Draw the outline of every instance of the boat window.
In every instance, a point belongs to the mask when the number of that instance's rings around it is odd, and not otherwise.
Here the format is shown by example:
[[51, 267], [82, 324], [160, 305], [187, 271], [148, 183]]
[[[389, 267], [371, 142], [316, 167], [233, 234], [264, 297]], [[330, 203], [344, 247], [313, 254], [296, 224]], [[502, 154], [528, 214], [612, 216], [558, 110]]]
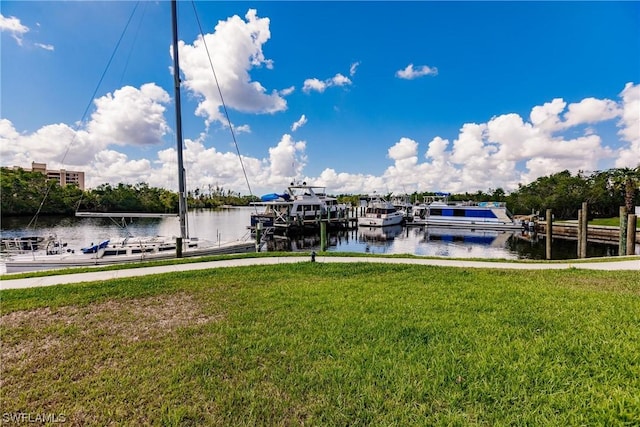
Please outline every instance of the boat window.
[[498, 218], [492, 210], [470, 210], [468, 211], [467, 212], [467, 217], [482, 218]]
[[125, 255], [127, 254], [127, 250], [125, 249], [108, 249], [104, 251], [104, 255], [102, 256], [110, 256], [121, 255]]

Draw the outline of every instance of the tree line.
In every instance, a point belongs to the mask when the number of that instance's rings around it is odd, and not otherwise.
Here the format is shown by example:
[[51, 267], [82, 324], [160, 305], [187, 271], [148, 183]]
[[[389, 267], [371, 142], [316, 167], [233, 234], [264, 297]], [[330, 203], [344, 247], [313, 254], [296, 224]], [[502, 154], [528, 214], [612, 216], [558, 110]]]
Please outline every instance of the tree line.
[[[640, 166], [633, 168], [618, 168], [586, 174], [582, 172], [572, 174], [567, 170], [552, 175], [541, 177], [527, 185], [520, 184], [518, 189], [508, 194], [501, 188], [475, 192], [452, 194], [448, 197], [450, 201], [470, 201], [474, 202], [491, 201], [505, 202], [510, 211], [517, 215], [539, 214], [544, 215], [547, 208], [552, 210], [556, 219], [575, 219], [583, 202], [588, 202], [589, 218], [610, 218], [619, 216], [619, 206], [626, 206], [628, 212], [633, 214], [634, 206], [640, 206]], [[410, 201], [415, 204], [423, 202], [426, 197], [436, 195], [432, 192], [416, 192], [410, 195]], [[341, 201], [357, 204], [360, 196], [342, 195]], [[388, 193], [387, 198], [392, 196]]]
[[[161, 188], [151, 187], [144, 182], [133, 185], [120, 183], [116, 185], [102, 184], [95, 188], [83, 191], [74, 184], [60, 186], [56, 179], [48, 179], [43, 173], [2, 167], [0, 171], [1, 216], [60, 215], [74, 215], [76, 211], [101, 212], [134, 212], [157, 213], [178, 213], [178, 193]], [[226, 205], [244, 206], [259, 199], [251, 196], [244, 196], [220, 187], [209, 187], [207, 192], [197, 188], [187, 194], [187, 202], [190, 208], [214, 208]]]
[[[103, 184], [93, 189], [83, 191], [73, 184], [60, 186], [56, 180], [48, 180], [43, 173], [2, 167], [0, 171], [1, 216], [54, 215], [73, 215], [76, 211], [174, 213], [178, 212], [178, 194], [169, 190], [152, 187], [145, 183], [112, 185]], [[501, 188], [473, 193], [452, 194], [449, 200], [474, 201], [504, 201], [513, 214], [543, 213], [547, 209], [552, 209], [557, 219], [575, 219], [583, 201], [588, 203], [590, 218], [606, 218], [618, 216], [620, 206], [626, 206], [629, 213], [633, 211], [633, 207], [640, 205], [640, 166], [633, 168], [619, 168], [587, 174], [580, 172], [575, 174], [565, 171], [539, 178], [528, 185], [519, 185], [518, 189], [508, 194]], [[218, 186], [209, 186], [204, 189], [197, 188], [186, 195], [189, 208], [216, 208], [224, 205], [245, 206], [260, 199], [254, 196], [246, 196]], [[434, 193], [416, 193], [411, 194], [411, 202], [420, 204], [426, 196]], [[357, 204], [359, 195], [340, 195], [340, 201]]]

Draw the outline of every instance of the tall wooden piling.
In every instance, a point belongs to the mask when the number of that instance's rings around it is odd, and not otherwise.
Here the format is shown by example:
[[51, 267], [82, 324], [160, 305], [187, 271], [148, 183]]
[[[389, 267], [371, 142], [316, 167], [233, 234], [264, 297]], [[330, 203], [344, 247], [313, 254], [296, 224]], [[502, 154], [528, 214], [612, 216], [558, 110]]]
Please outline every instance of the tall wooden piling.
[[176, 240], [176, 258], [182, 258], [183, 256], [183, 241], [182, 237], [177, 237]]
[[553, 228], [552, 221], [552, 210], [547, 208], [546, 213], [546, 259], [551, 261], [552, 257], [552, 226]]
[[582, 202], [582, 220], [580, 224], [579, 237], [580, 242], [579, 247], [580, 247], [580, 251], [579, 258], [587, 258], [587, 251], [588, 229], [588, 206], [586, 202]]
[[583, 210], [579, 208], [578, 213], [577, 238], [577, 258], [581, 258], [582, 250], [582, 228], [583, 214]]
[[[627, 226], [628, 222], [627, 213], [626, 207], [621, 206], [619, 212], [620, 221], [619, 236], [619, 255], [623, 256], [627, 254]], [[635, 234], [635, 228], [634, 231]]]
[[320, 226], [321, 243], [320, 248], [321, 246], [321, 251], [326, 251], [327, 247], [327, 225], [326, 221], [321, 221]]
[[257, 221], [255, 230], [257, 231], [255, 232], [256, 238], [256, 247], [257, 251], [260, 251], [262, 234], [263, 230], [263, 224], [262, 222], [258, 222]]
[[629, 214], [627, 218], [628, 218], [627, 225], [627, 231], [626, 254], [628, 255], [635, 255], [635, 247], [636, 227], [637, 215], [633, 214]]
[[588, 215], [588, 211], [587, 202], [582, 202], [582, 208], [578, 210], [577, 245], [577, 258], [586, 258], [587, 251]]

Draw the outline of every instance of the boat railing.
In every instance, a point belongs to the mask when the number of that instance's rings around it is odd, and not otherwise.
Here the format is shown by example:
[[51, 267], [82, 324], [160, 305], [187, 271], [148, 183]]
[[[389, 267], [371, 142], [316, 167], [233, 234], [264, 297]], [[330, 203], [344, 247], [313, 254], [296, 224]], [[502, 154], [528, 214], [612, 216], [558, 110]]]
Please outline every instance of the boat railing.
[[479, 202], [475, 201], [450, 201], [447, 196], [424, 196], [424, 204], [430, 205], [449, 206], [470, 206], [487, 207], [506, 208], [506, 202], [492, 201], [483, 201]]
[[43, 251], [50, 254], [55, 247], [57, 251], [66, 248], [67, 244], [58, 240], [57, 235], [51, 235], [46, 237], [38, 236], [16, 237], [1, 238], [0, 252], [5, 255], [11, 255], [29, 253], [33, 253]]

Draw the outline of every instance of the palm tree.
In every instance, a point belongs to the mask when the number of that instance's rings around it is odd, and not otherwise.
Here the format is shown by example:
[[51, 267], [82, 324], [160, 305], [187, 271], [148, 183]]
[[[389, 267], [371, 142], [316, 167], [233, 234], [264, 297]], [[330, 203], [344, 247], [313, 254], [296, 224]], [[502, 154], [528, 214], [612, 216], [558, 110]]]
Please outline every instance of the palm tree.
[[609, 184], [615, 189], [623, 192], [624, 198], [624, 204], [628, 213], [633, 213], [634, 209], [634, 202], [636, 193], [640, 188], [640, 164], [634, 168], [621, 168], [611, 169], [609, 172]]

